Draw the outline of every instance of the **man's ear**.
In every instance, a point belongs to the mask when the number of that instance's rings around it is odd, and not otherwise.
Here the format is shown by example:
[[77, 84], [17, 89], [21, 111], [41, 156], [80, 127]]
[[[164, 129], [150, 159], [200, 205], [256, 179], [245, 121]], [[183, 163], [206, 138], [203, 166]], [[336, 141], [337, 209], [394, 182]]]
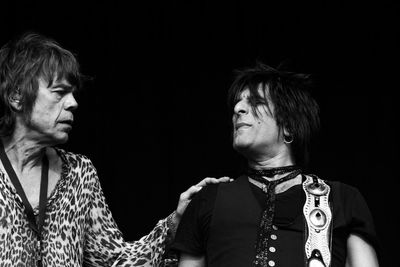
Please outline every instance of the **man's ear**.
[[283, 135], [286, 136], [291, 136], [291, 134], [289, 130], [287, 130], [287, 127], [283, 127]]

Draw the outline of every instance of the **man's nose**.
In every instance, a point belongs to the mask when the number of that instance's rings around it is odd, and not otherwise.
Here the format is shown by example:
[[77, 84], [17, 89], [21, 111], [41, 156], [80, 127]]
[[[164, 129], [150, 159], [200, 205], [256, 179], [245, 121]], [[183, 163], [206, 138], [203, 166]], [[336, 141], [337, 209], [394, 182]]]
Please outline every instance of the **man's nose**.
[[71, 110], [72, 111], [77, 109], [78, 108], [78, 104], [73, 94], [71, 93], [70, 92], [67, 96], [66, 103], [65, 101], [65, 106], [67, 110]]
[[248, 106], [247, 100], [245, 100], [243, 99], [236, 103], [236, 105], [234, 107], [234, 113], [238, 115], [241, 114], [245, 114], [247, 113], [249, 109], [249, 104]]

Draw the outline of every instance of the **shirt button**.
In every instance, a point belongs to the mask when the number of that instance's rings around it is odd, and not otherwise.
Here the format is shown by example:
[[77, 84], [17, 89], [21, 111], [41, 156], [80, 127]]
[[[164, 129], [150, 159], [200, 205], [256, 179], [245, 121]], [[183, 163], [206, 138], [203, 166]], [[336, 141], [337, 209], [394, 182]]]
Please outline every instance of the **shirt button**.
[[272, 240], [276, 240], [277, 238], [278, 237], [274, 234], [273, 234], [270, 236]]
[[276, 251], [275, 247], [269, 247], [269, 251], [271, 252], [275, 252]]
[[275, 266], [275, 262], [271, 260], [268, 262], [269, 267], [270, 266]]

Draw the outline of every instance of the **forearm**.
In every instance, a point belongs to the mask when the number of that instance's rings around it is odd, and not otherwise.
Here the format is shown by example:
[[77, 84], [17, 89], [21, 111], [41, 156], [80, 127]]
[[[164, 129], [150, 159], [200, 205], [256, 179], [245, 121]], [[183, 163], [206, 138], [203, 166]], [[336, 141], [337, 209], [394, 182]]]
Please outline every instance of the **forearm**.
[[98, 262], [103, 262], [110, 266], [121, 266], [134, 265], [139, 262], [145, 263], [144, 266], [162, 266], [161, 262], [164, 257], [167, 241], [169, 235], [174, 236], [175, 232], [172, 228], [179, 220], [171, 215], [171, 226], [168, 226], [168, 218], [160, 220], [151, 232], [143, 237], [139, 240], [130, 242], [125, 241], [114, 220], [106, 202], [104, 196], [99, 180], [95, 177], [88, 181], [89, 188], [92, 190], [90, 194], [91, 200], [88, 204], [87, 229], [85, 235], [85, 255], [84, 260], [87, 265], [96, 266]]

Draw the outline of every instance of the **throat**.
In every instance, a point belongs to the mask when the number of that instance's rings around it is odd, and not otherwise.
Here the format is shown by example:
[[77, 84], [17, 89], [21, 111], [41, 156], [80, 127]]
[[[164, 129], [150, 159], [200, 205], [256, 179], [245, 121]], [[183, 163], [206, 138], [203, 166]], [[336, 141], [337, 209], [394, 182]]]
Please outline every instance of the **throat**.
[[47, 151], [46, 147], [36, 142], [22, 138], [18, 138], [18, 136], [15, 136], [12, 138], [2, 140], [4, 150], [6, 154], [14, 169], [19, 172], [30, 172], [30, 169], [33, 169], [41, 165], [43, 157], [46, 155]]
[[301, 183], [301, 169], [295, 165], [287, 166], [265, 169], [256, 169], [248, 168], [246, 172], [249, 178], [249, 181], [258, 186], [261, 187], [264, 192], [271, 191], [271, 190], [276, 193], [283, 192], [291, 187], [296, 184]]
[[30, 204], [32, 208], [38, 207], [39, 203], [40, 194], [41, 178], [40, 171], [39, 173], [35, 172], [36, 173], [28, 176], [21, 175], [19, 176], [19, 180], [26, 197]]

